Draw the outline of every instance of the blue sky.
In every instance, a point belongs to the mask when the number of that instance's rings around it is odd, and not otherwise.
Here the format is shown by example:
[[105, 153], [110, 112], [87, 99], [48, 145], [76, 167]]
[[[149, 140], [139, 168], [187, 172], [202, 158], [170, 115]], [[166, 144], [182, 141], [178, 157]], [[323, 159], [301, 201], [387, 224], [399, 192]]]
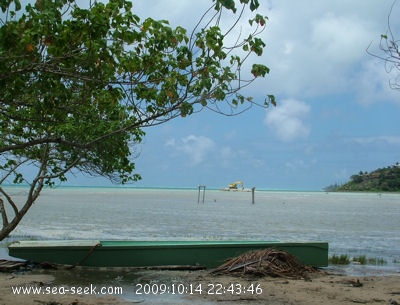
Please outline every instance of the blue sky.
[[[143, 144], [138, 147], [137, 170], [144, 178], [135, 186], [180, 187], [197, 187], [200, 183], [212, 188], [226, 187], [229, 182], [243, 180], [246, 188], [254, 186], [259, 189], [320, 190], [329, 184], [346, 182], [352, 174], [392, 165], [400, 160], [400, 91], [389, 89], [389, 80], [397, 76], [394, 72], [387, 73], [384, 63], [367, 54], [366, 49], [371, 44], [370, 50], [379, 54], [378, 46], [381, 34], [387, 32], [388, 16], [393, 0], [340, 0], [334, 1], [306, 0], [296, 1], [290, 0], [268, 1], [262, 0], [261, 12], [269, 18], [267, 30], [261, 35], [267, 46], [260, 61], [271, 68], [270, 75], [258, 81], [245, 92], [263, 101], [266, 94], [274, 94], [278, 101], [278, 107], [269, 109], [253, 108], [237, 117], [225, 117], [206, 111], [184, 118], [180, 118], [160, 126], [148, 129]], [[190, 29], [203, 11], [210, 5], [211, 1], [157, 0], [133, 1], [135, 13], [142, 18], [150, 16], [156, 19], [167, 19], [174, 25], [181, 25]], [[394, 7], [390, 20], [393, 32], [400, 39], [400, 1]], [[107, 185], [107, 181], [103, 179], [84, 178], [79, 176], [70, 179], [70, 184], [97, 185]]]

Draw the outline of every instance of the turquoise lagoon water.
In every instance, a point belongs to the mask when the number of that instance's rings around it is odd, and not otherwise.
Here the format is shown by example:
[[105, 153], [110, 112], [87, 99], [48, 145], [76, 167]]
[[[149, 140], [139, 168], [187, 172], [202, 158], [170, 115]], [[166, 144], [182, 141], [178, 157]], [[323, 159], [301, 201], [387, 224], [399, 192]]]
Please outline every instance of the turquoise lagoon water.
[[[62, 187], [45, 190], [12, 235], [9, 240], [28, 239], [71, 239], [168, 240], [263, 240], [300, 241], [328, 241], [330, 248], [330, 254], [346, 254], [350, 256], [366, 255], [366, 257], [384, 259], [387, 263], [386, 268], [400, 270], [400, 194], [300, 192], [288, 191], [255, 191], [255, 204], [252, 204], [252, 192], [229, 192], [217, 190], [206, 190], [204, 204], [201, 195], [198, 203], [198, 189], [159, 189]], [[23, 188], [10, 188], [11, 192], [19, 202], [23, 202], [28, 191]]]

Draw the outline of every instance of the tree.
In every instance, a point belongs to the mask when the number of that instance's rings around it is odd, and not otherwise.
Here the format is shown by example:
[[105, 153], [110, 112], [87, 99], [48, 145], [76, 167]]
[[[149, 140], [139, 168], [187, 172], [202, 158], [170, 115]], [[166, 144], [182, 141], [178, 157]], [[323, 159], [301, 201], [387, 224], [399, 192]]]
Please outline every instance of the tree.
[[352, 183], [356, 183], [357, 184], [362, 182], [363, 181], [363, 177], [360, 175], [352, 175], [351, 177], [351, 181]]
[[396, 38], [396, 35], [393, 31], [391, 25], [390, 18], [397, 0], [392, 3], [388, 17], [388, 28], [387, 33], [381, 34], [379, 46], [379, 50], [381, 51], [381, 54], [376, 54], [372, 52], [367, 47], [367, 53], [375, 57], [384, 61], [386, 70], [389, 73], [393, 71], [397, 71], [397, 76], [393, 79], [391, 79], [389, 84], [392, 89], [396, 90], [400, 90], [400, 56], [399, 39]]
[[[267, 95], [264, 101], [257, 103], [252, 98], [241, 94], [240, 90], [249, 85], [258, 77], [264, 77], [270, 70], [262, 64], [253, 64], [245, 74], [246, 63], [254, 54], [260, 56], [265, 46], [259, 35], [265, 27], [266, 17], [255, 13], [259, 5], [258, 0], [213, 0], [214, 4], [199, 20], [192, 32], [181, 27], [171, 28], [166, 20], [159, 21], [149, 18], [142, 20], [132, 12], [132, 2], [125, 0], [110, 0], [106, 3], [91, 2], [82, 8], [73, 0], [39, 0], [22, 8], [19, 0], [0, 0], [1, 16], [0, 27], [0, 210], [2, 221], [0, 240], [4, 239], [18, 224], [38, 197], [45, 185], [52, 186], [57, 181], [65, 182], [67, 172], [76, 171], [109, 177], [113, 181], [124, 183], [141, 179], [135, 171], [135, 145], [143, 141], [145, 127], [155, 126], [176, 118], [186, 116], [206, 108], [224, 115], [235, 115], [254, 105], [265, 107], [275, 103], [274, 95]], [[233, 31], [248, 8], [252, 14], [251, 31], [245, 36], [231, 38]], [[29, 185], [29, 192], [24, 203], [15, 202], [5, 186], [10, 183]], [[226, 13], [235, 14], [236, 20], [224, 32], [220, 25], [221, 17]], [[26, 175], [26, 168], [34, 169], [34, 175]]]

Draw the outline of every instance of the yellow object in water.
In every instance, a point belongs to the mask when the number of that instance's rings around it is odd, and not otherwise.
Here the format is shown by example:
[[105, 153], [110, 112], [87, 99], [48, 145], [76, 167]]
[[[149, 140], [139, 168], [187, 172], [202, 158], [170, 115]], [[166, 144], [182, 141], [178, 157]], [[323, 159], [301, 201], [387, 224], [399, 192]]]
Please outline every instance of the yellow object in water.
[[235, 182], [234, 182], [230, 184], [229, 185], [229, 189], [238, 189], [239, 184], [243, 190], [244, 189], [244, 185], [243, 181], [237, 181]]

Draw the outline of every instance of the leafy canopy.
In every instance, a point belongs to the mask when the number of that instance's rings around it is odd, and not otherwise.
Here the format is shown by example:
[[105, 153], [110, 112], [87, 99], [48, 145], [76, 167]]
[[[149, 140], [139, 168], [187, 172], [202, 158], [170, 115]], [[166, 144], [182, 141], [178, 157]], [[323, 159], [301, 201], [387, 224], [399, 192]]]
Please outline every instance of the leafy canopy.
[[[247, 80], [241, 78], [240, 69], [249, 54], [261, 55], [265, 44], [257, 35], [265, 24], [265, 19], [258, 14], [249, 22], [256, 25], [255, 31], [235, 46], [224, 46], [226, 35], [222, 33], [217, 21], [209, 26], [200, 28], [200, 24], [190, 36], [183, 27], [171, 28], [165, 20], [158, 21], [148, 18], [143, 21], [133, 13], [132, 3], [124, 0], [112, 0], [107, 3], [96, 2], [84, 9], [71, 0], [38, 0], [21, 11], [20, 1], [0, 0], [0, 6], [7, 19], [3, 19], [0, 31], [0, 83], [1, 97], [0, 119], [1, 123], [0, 150], [2, 157], [7, 159], [7, 169], [14, 165], [13, 160], [28, 159], [32, 162], [42, 163], [44, 156], [51, 164], [46, 165], [49, 177], [56, 175], [65, 178], [60, 172], [71, 167], [97, 174], [116, 174], [124, 183], [139, 176], [130, 176], [135, 166], [127, 159], [130, 155], [130, 143], [140, 143], [144, 134], [142, 128], [162, 123], [178, 116], [186, 116], [205, 107], [218, 111], [217, 102], [227, 102], [232, 106], [253, 101], [242, 95], [237, 91], [247, 85], [256, 77], [265, 76], [270, 70], [264, 65], [254, 64], [251, 70], [254, 78]], [[236, 3], [232, 0], [217, 0], [212, 18], [216, 20], [225, 8], [236, 11]], [[243, 6], [250, 4], [250, 10], [258, 8], [258, 1], [240, 0]], [[273, 96], [267, 96], [266, 103], [274, 102]], [[245, 56], [238, 57], [238, 48]]]
[[[261, 55], [266, 44], [258, 37], [265, 27], [266, 18], [256, 13], [259, 0], [213, 0], [213, 6], [204, 14], [191, 32], [180, 26], [172, 29], [167, 20], [139, 19], [131, 2], [126, 0], [90, 1], [83, 6], [72, 0], [33, 0], [22, 9], [20, 0], [0, 0], [0, 113], [0, 209], [3, 219], [3, 233], [22, 217], [36, 199], [45, 184], [52, 185], [57, 180], [65, 181], [67, 172], [79, 171], [94, 175], [101, 175], [122, 183], [141, 179], [135, 171], [135, 144], [140, 143], [144, 135], [144, 128], [157, 125], [178, 117], [183, 117], [207, 108], [225, 115], [234, 115], [256, 104], [266, 107], [275, 103], [274, 95], [267, 95], [262, 103], [256, 103], [252, 97], [241, 95], [240, 90], [253, 82], [255, 78], [266, 76], [270, 69], [264, 65], [256, 62], [248, 69], [245, 61]], [[7, 183], [27, 183], [31, 188], [25, 205], [19, 209], [1, 185]], [[251, 31], [244, 36], [232, 38], [233, 30], [249, 8], [253, 15], [249, 23]], [[224, 14], [234, 14], [237, 18], [225, 32], [221, 29], [220, 22]], [[3, 203], [8, 203], [16, 216], [10, 223]], [[27, 166], [37, 172], [26, 175]]]

